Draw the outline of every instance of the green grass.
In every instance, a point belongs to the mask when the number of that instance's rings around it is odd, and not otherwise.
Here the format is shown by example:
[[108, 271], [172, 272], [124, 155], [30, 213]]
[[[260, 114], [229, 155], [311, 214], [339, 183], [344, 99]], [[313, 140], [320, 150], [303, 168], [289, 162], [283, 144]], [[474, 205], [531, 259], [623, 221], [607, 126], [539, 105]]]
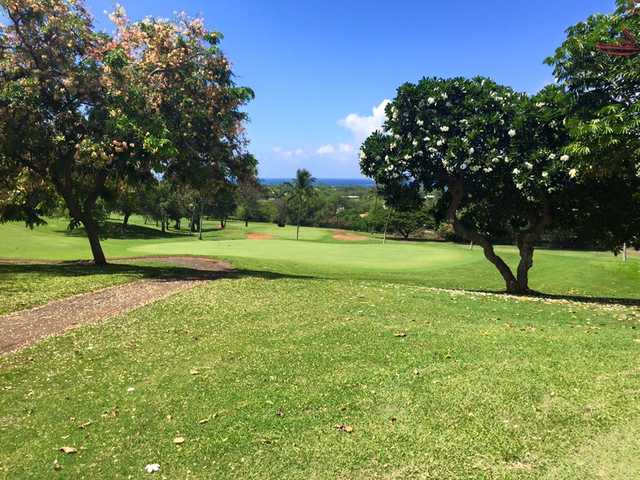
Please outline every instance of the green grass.
[[[108, 238], [102, 243], [109, 257], [122, 257], [148, 255], [209, 255], [230, 260], [240, 268], [323, 278], [377, 280], [445, 288], [500, 291], [505, 287], [496, 270], [484, 258], [480, 249], [469, 251], [466, 246], [446, 243], [389, 241], [383, 246], [378, 238], [362, 242], [343, 242], [333, 240], [331, 230], [315, 228], [302, 228], [301, 241], [295, 242], [295, 227], [280, 228], [271, 224], [251, 224], [247, 230], [240, 222], [231, 222], [225, 231], [215, 230], [216, 222], [205, 223], [205, 241], [200, 240], [183, 232], [165, 234], [133, 217], [134, 238]], [[638, 299], [640, 295], [640, 261], [634, 257], [626, 264], [609, 253], [539, 250], [536, 254], [534, 267], [531, 271], [531, 287], [547, 294]], [[29, 231], [23, 225], [15, 223], [0, 226], [3, 241], [0, 247], [0, 257], [69, 260], [90, 257], [86, 239], [79, 234], [65, 234], [66, 224], [61, 220], [52, 220], [48, 226]], [[516, 248], [499, 246], [498, 250], [512, 266], [518, 261]], [[247, 233], [264, 233], [272, 235], [274, 239], [261, 241], [246, 240]]]
[[203, 274], [186, 268], [174, 267], [165, 263], [139, 260], [135, 261], [124, 261], [101, 268], [88, 264], [67, 263], [57, 264], [18, 264], [0, 265], [0, 315], [44, 304], [50, 301], [147, 278], [190, 278]]
[[[257, 223], [248, 229], [234, 222], [223, 232], [207, 227], [204, 242], [183, 233], [164, 234], [137, 221], [129, 238], [112, 237], [103, 242], [110, 257], [202, 253], [232, 260], [239, 272], [98, 325], [86, 326], [0, 359], [0, 478], [142, 478], [145, 464], [161, 463], [161, 478], [316, 479], [627, 479], [639, 477], [640, 417], [640, 309], [613, 305], [518, 300], [502, 296], [439, 292], [424, 287], [501, 290], [501, 280], [478, 251], [451, 244], [364, 241], [353, 243], [335, 241], [327, 229], [302, 229], [303, 241], [290, 240], [295, 231]], [[111, 265], [107, 271], [75, 265], [0, 265], [0, 313], [118, 282], [161, 275], [179, 275], [181, 270], [135, 260], [133, 265]], [[640, 299], [640, 263], [636, 257], [626, 264], [604, 253], [540, 250], [532, 274], [532, 287], [558, 295]], [[65, 234], [63, 221], [30, 232], [16, 224], [0, 225], [0, 257], [70, 260], [89, 256], [86, 241], [79, 233]], [[247, 232], [270, 233], [274, 240], [246, 241]], [[499, 249], [511, 263], [517, 259], [511, 247]], [[79, 453], [66, 456], [57, 450], [63, 446], [76, 447]], [[336, 430], [336, 424], [353, 427], [352, 434]], [[181, 447], [172, 443], [179, 435], [186, 439]]]
[[[596, 309], [499, 298], [437, 293], [418, 287], [373, 282], [251, 277], [220, 280], [100, 325], [83, 328], [0, 360], [0, 437], [0, 475], [6, 478], [141, 478], [145, 464], [160, 462], [164, 478], [320, 479], [347, 478], [489, 478], [512, 479], [555, 478], [598, 478], [598, 472], [608, 473], [603, 478], [633, 478], [640, 473], [636, 452], [640, 406], [638, 399], [640, 349], [639, 312], [628, 309]], [[62, 446], [74, 446], [80, 452], [66, 456], [56, 451]], [[353, 426], [353, 434], [336, 431], [336, 424]], [[176, 436], [186, 437], [183, 447], [172, 444]], [[52, 469], [56, 459], [63, 470]]]

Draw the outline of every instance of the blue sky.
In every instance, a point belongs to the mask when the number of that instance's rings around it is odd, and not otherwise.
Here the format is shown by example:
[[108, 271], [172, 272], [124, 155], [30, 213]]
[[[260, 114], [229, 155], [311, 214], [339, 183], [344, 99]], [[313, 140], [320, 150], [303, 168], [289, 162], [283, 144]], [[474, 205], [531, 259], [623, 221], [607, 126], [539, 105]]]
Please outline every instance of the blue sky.
[[[248, 126], [251, 151], [259, 158], [261, 177], [291, 177], [297, 168], [306, 167], [317, 177], [349, 178], [360, 177], [356, 152], [364, 136], [383, 120], [382, 101], [392, 98], [397, 87], [407, 81], [415, 81], [424, 76], [465, 76], [484, 75], [522, 91], [534, 92], [553, 80], [552, 70], [541, 62], [563, 41], [565, 28], [596, 12], [611, 12], [615, 0], [397, 0], [393, 1], [359, 0], [200, 0], [179, 2], [164, 0], [120, 0], [133, 20], [146, 16], [171, 17], [176, 10], [203, 17], [208, 27], [224, 33], [223, 49], [233, 62], [238, 83], [252, 87], [257, 97], [247, 108], [252, 120]], [[87, 0], [100, 28], [111, 29], [104, 12], [112, 10], [116, 2], [104, 0]]]

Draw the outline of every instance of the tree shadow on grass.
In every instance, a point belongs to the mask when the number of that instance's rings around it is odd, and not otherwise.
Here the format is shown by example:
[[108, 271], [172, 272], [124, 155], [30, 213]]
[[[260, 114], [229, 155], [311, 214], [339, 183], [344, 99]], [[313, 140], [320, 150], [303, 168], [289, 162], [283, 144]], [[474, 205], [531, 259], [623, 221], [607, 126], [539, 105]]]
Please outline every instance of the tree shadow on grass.
[[587, 296], [563, 294], [554, 294], [534, 291], [527, 295], [522, 295], [512, 294], [505, 291], [490, 290], [454, 289], [450, 290], [463, 293], [465, 292], [501, 296], [505, 298], [524, 299], [559, 301], [606, 306], [606, 305], [613, 306], [640, 307], [640, 298], [609, 297], [599, 296]]
[[[102, 267], [95, 266], [92, 262], [84, 261], [50, 262], [35, 262], [22, 263], [18, 261], [0, 261], [0, 277], [22, 274], [39, 276], [75, 277], [98, 275], [128, 275], [135, 278], [163, 281], [198, 281], [222, 279], [233, 279], [251, 277], [273, 280], [280, 279], [309, 279], [313, 277], [297, 275], [244, 269], [212, 270], [203, 270], [186, 266], [178, 266], [163, 262], [161, 258], [149, 259], [142, 260], [148, 264], [131, 263], [137, 259], [121, 259]], [[157, 265], [151, 264], [155, 262], [159, 263]]]
[[[154, 226], [148, 225], [148, 226], [132, 224], [128, 225], [124, 231], [121, 223], [111, 221], [107, 221], [103, 226], [100, 233], [101, 239], [128, 239], [133, 240], [177, 238], [181, 238], [190, 236], [188, 229], [178, 230], [168, 230], [164, 232]], [[72, 230], [59, 230], [55, 233], [62, 233], [67, 236], [76, 237], [86, 237], [86, 233], [83, 227], [79, 227]]]
[[[98, 267], [87, 261], [78, 261], [56, 262], [17, 260], [0, 260], [0, 278], [14, 274], [27, 274], [47, 276], [74, 277], [97, 275], [129, 275], [134, 278], [149, 279], [160, 281], [199, 281], [222, 279], [258, 278], [270, 280], [288, 279], [305, 280], [318, 280], [332, 278], [314, 274], [307, 275], [291, 274], [262, 270], [237, 269], [233, 268], [219, 271], [211, 270], [204, 270], [171, 264], [171, 258], [153, 257], [143, 257], [144, 258], [115, 259], [108, 266]], [[640, 298], [629, 298], [551, 294], [535, 292], [528, 296], [514, 296], [502, 291], [452, 288], [444, 290], [501, 296], [505, 298], [562, 301], [585, 304], [634, 307], [640, 307]], [[358, 280], [388, 283], [389, 280], [358, 278]]]

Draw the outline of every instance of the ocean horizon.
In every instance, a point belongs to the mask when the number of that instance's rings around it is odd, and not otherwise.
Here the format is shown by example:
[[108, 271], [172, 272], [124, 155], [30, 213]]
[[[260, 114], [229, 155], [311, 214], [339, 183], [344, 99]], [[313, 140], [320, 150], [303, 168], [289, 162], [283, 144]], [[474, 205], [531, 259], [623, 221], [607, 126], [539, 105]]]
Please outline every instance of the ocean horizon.
[[[353, 178], [349, 179], [339, 178], [316, 178], [316, 185], [334, 187], [374, 187], [375, 185], [373, 180], [366, 178]], [[259, 182], [263, 185], [270, 186], [281, 185], [292, 180], [291, 178], [259, 178]]]

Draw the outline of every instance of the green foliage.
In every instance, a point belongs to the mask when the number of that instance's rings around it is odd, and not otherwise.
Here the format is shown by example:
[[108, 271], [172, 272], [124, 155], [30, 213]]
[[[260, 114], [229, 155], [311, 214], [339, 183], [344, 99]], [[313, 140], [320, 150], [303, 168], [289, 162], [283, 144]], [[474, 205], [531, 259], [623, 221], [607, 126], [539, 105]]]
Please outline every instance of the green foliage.
[[[597, 14], [567, 29], [567, 39], [546, 62], [554, 67], [555, 75], [574, 98], [575, 104], [568, 121], [571, 132], [571, 143], [568, 150], [578, 164], [577, 171], [582, 179], [585, 193], [589, 198], [585, 202], [593, 200], [596, 192], [600, 192], [607, 201], [606, 206], [602, 200], [595, 202], [601, 207], [587, 214], [600, 223], [600, 235], [597, 241], [618, 252], [623, 242], [640, 244], [640, 206], [637, 201], [640, 190], [640, 106], [637, 101], [640, 84], [640, 56], [622, 57], [612, 56], [597, 48], [599, 44], [614, 44], [624, 39], [625, 31], [637, 36], [640, 32], [640, 18], [637, 14], [637, 9], [630, 9], [630, 3], [618, 0], [616, 12], [608, 15]], [[595, 225], [584, 225], [583, 230], [592, 235], [597, 234]]]
[[[13, 178], [28, 170], [31, 192], [42, 183], [64, 199], [74, 224], [83, 224], [87, 231], [96, 263], [106, 263], [97, 235], [95, 211], [97, 199], [127, 190], [118, 184], [136, 185], [142, 179], [161, 174], [180, 184], [201, 189], [207, 184], [232, 183], [249, 169], [255, 170], [255, 160], [242, 155], [245, 143], [242, 124], [247, 117], [241, 107], [253, 97], [252, 90], [235, 85], [228, 60], [219, 50], [206, 46], [218, 42], [220, 35], [206, 31], [201, 19], [192, 20], [182, 16], [173, 20], [148, 19], [135, 23], [128, 20], [121, 6], [111, 16], [118, 32], [112, 37], [95, 31], [91, 18], [82, 1], [53, 0], [45, 2], [19, 1], [1, 1], [0, 11], [9, 23], [0, 27], [0, 151], [0, 171]], [[11, 209], [11, 219], [22, 211], [31, 223], [38, 210], [24, 201], [16, 207], [9, 204], [18, 198], [10, 192], [0, 199], [0, 210]]]

